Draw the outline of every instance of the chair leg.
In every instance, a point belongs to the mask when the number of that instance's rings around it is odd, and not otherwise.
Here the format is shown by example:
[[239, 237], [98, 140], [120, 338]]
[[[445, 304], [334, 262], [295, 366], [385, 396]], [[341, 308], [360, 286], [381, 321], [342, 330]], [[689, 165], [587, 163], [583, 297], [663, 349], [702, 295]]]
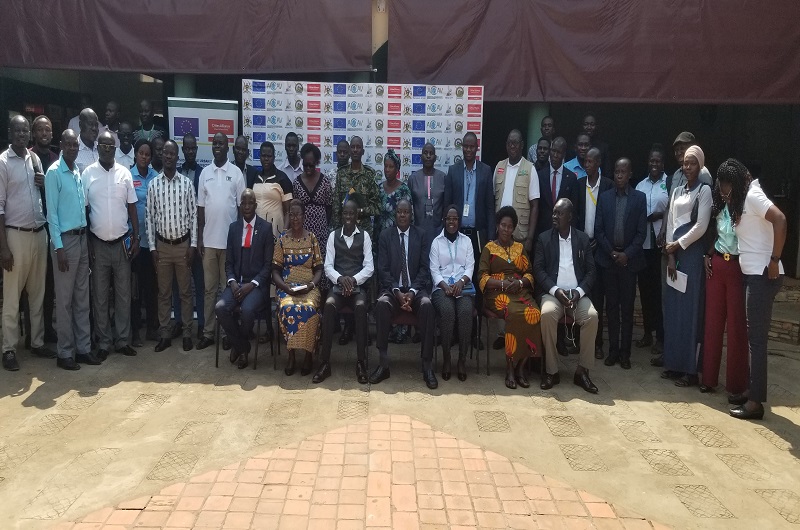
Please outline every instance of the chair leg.
[[220, 321], [216, 320], [215, 329], [215, 367], [218, 368], [219, 366], [219, 330], [219, 322]]
[[280, 355], [281, 350], [280, 335], [280, 331], [279, 324], [276, 317], [276, 323], [275, 332], [273, 333], [277, 348], [277, 354], [273, 358], [273, 369], [277, 371], [277, 359]]
[[257, 318], [256, 331], [256, 335], [254, 353], [254, 360], [253, 369], [255, 370], [257, 366], [258, 352], [259, 345], [260, 327], [261, 320]]

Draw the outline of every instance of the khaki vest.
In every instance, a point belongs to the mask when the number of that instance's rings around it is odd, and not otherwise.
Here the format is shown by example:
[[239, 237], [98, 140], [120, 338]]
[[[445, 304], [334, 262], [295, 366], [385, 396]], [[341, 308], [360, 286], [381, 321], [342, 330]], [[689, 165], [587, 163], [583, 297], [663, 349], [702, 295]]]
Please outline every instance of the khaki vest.
[[[535, 174], [532, 163], [523, 157], [520, 162], [520, 165], [515, 180], [512, 201], [512, 205], [516, 212], [518, 217], [518, 225], [514, 232], [513, 236], [516, 241], [524, 242], [528, 235], [530, 219], [530, 203], [528, 199], [529, 188], [532, 174]], [[508, 158], [497, 164], [494, 174], [495, 212], [500, 209], [503, 196]]]

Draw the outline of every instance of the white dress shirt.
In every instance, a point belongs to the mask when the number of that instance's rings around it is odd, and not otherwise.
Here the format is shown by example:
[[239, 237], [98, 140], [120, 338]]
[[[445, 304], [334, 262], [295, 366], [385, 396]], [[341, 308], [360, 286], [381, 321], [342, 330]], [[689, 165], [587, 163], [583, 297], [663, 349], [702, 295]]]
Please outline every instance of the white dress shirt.
[[[400, 234], [404, 234], [404, 241], [406, 260], [406, 271], [408, 275], [409, 291], [416, 295], [417, 290], [410, 287], [413, 282], [408, 267], [409, 242], [410, 236], [410, 227], [404, 232], [397, 227], [397, 236], [399, 240]], [[398, 279], [398, 285], [402, 286], [402, 272]]]
[[116, 148], [115, 158], [116, 162], [120, 164], [129, 169], [135, 164], [135, 154], [133, 146], [128, 153], [123, 153], [119, 147]]
[[290, 179], [293, 183], [299, 176], [303, 171], [302, 159], [299, 163], [297, 167], [293, 167], [287, 158], [279, 169], [283, 171]]
[[594, 239], [594, 231], [596, 214], [597, 202], [599, 198], [599, 190], [601, 179], [599, 173], [597, 180], [594, 186], [591, 186], [587, 177], [585, 188], [586, 199], [585, 200], [585, 228], [584, 232], [591, 238]]
[[127, 205], [137, 203], [137, 197], [133, 184], [130, 170], [115, 162], [108, 172], [98, 161], [85, 168], [81, 176], [89, 208], [90, 231], [100, 239], [106, 241], [113, 241], [128, 233], [128, 223], [129, 219]]
[[555, 296], [556, 291], [560, 288], [566, 291], [573, 289], [577, 290], [580, 297], [584, 297], [585, 293], [582, 288], [578, 287], [578, 281], [575, 274], [573, 258], [573, 253], [571, 235], [571, 231], [566, 239], [562, 238], [558, 233], [559, 249], [559, 262], [558, 273], [555, 284], [549, 291], [550, 295]]
[[[758, 179], [752, 181], [745, 198], [741, 218], [735, 229], [740, 255], [740, 264], [743, 275], [762, 275], [765, 268], [769, 266], [774, 244], [774, 233], [772, 223], [766, 220], [766, 215], [773, 203], [766, 195], [762, 189]], [[784, 274], [783, 263], [779, 261], [779, 274]]]
[[222, 167], [218, 167], [213, 163], [203, 169], [200, 175], [198, 185], [197, 206], [205, 209], [205, 224], [203, 230], [203, 243], [205, 247], [217, 249], [225, 249], [227, 245], [227, 236], [230, 224], [236, 220], [242, 192], [245, 188], [245, 181], [241, 171], [232, 163], [226, 162]]
[[445, 234], [446, 228], [432, 241], [430, 255], [430, 268], [433, 284], [433, 293], [440, 288], [439, 283], [443, 281], [447, 284], [451, 284], [450, 277], [455, 282], [465, 277], [471, 282], [475, 263], [474, 253], [470, 238], [459, 231], [455, 240], [452, 244]]
[[549, 167], [548, 180], [548, 189], [543, 191], [544, 193], [548, 193], [552, 194], [552, 184], [553, 172], [556, 171], [556, 195], [559, 193], [562, 180], [563, 174], [564, 165], [563, 164], [557, 169], [553, 168], [551, 164]]
[[[342, 237], [348, 248], [352, 247], [355, 235], [361, 232], [356, 226], [350, 237], [344, 234], [343, 226], [339, 231], [335, 230], [330, 233], [326, 245], [326, 254], [324, 266], [324, 270], [326, 275], [335, 286], [338, 282], [340, 275], [334, 268], [335, 256], [335, 237]], [[353, 277], [358, 285], [362, 285], [374, 274], [374, 265], [371, 239], [368, 233], [364, 232], [363, 254], [364, 253], [362, 269], [357, 273]]]
[[78, 142], [79, 144], [79, 150], [76, 158], [75, 163], [80, 173], [81, 173], [90, 165], [98, 161], [98, 154], [97, 143], [90, 147], [85, 144], [79, 136]]
[[[666, 213], [669, 203], [669, 196], [666, 185], [666, 174], [662, 172], [662, 176], [655, 182], [648, 176], [636, 185], [636, 190], [644, 193], [647, 198], [647, 216], [660, 212]], [[643, 249], [652, 249], [655, 242], [651, 240], [651, 231], [648, 225], [646, 232], [646, 237], [643, 245]], [[650, 222], [648, 220], [647, 225], [652, 224], [653, 230], [656, 235], [659, 233], [663, 222], [663, 218]]]

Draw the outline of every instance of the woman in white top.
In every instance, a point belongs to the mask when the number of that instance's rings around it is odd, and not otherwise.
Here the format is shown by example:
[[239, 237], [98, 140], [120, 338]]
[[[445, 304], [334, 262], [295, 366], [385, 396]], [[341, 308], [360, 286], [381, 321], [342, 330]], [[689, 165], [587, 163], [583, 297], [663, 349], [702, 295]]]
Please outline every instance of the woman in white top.
[[767, 397], [767, 346], [774, 299], [782, 286], [784, 270], [780, 258], [786, 238], [787, 224], [785, 216], [764, 193], [758, 180], [753, 180], [746, 168], [737, 162], [742, 184], [746, 191], [738, 196], [744, 197], [740, 220], [736, 227], [741, 268], [745, 283], [745, 296], [750, 362], [750, 375], [749, 390], [742, 394], [730, 397], [729, 402], [736, 406], [729, 411], [732, 416], [741, 419], [762, 419], [764, 414], [763, 404]]
[[293, 198], [292, 182], [285, 173], [274, 166], [275, 152], [274, 145], [270, 142], [263, 142], [260, 147], [260, 160], [263, 170], [253, 179], [252, 188], [256, 197], [257, 205], [256, 214], [272, 224], [273, 234], [276, 240], [282, 232], [288, 228], [288, 214], [290, 202]]
[[455, 205], [449, 205], [445, 211], [445, 229], [432, 241], [430, 255], [430, 269], [432, 277], [433, 289], [431, 299], [439, 318], [440, 337], [443, 350], [442, 379], [449, 380], [451, 372], [450, 348], [452, 340], [454, 326], [458, 325], [459, 333], [459, 356], [457, 366], [457, 374], [460, 381], [466, 381], [466, 355], [470, 344], [473, 322], [474, 298], [475, 290], [471, 283], [475, 262], [471, 241], [467, 236], [459, 232], [460, 215]]
[[662, 374], [663, 378], [676, 379], [675, 385], [683, 387], [697, 385], [697, 359], [698, 347], [703, 338], [703, 326], [705, 282], [704, 257], [707, 245], [702, 241], [710, 220], [712, 205], [712, 193], [710, 187], [700, 182], [698, 177], [704, 165], [704, 154], [698, 146], [690, 146], [684, 155], [683, 172], [687, 179], [686, 184], [675, 188], [672, 193], [667, 221], [665, 250], [668, 255], [668, 276], [675, 280], [679, 271], [687, 276], [685, 293], [668, 286], [664, 293], [664, 351], [663, 358], [665, 370]]

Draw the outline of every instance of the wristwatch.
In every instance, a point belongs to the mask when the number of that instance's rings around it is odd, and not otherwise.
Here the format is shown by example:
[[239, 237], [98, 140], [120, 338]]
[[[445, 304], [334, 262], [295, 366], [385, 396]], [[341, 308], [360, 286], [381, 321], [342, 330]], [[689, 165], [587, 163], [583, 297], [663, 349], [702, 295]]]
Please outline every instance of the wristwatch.
[[778, 256], [774, 256], [774, 255], [770, 257], [770, 261], [777, 263], [780, 261], [780, 257]]

